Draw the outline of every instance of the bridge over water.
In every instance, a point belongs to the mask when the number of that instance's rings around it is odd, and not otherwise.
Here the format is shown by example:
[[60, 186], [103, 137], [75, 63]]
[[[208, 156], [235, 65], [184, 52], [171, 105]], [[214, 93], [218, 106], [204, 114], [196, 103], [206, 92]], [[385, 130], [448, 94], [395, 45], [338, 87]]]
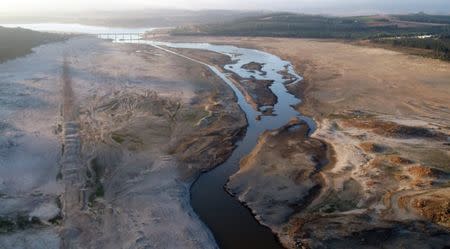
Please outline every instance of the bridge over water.
[[102, 33], [96, 34], [97, 37], [101, 39], [109, 39], [117, 41], [128, 41], [139, 40], [143, 38], [145, 34], [145, 33], [141, 32], [143, 33]]

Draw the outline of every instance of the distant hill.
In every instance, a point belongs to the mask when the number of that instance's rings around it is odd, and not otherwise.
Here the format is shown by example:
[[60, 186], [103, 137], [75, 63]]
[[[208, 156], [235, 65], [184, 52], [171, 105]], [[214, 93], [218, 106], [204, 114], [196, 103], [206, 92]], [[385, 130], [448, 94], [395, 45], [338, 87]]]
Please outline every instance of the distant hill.
[[332, 38], [355, 39], [394, 36], [407, 36], [425, 34], [441, 34], [449, 31], [450, 16], [438, 16], [421, 14], [394, 16], [388, 15], [345, 17], [337, 17], [317, 15], [309, 15], [289, 13], [272, 13], [270, 14], [242, 18], [228, 22], [218, 24], [214, 23], [201, 25], [181, 26], [174, 30], [172, 34], [179, 35], [217, 35], [250, 36], [291, 37], [316, 38]]
[[399, 19], [399, 20], [406, 21], [416, 22], [425, 23], [447, 24], [449, 24], [450, 26], [450, 15], [428, 15], [424, 13], [416, 13], [418, 14], [402, 15], [396, 15], [395, 17]]
[[327, 38], [353, 40], [369, 40], [371, 44], [388, 48], [400, 49], [407, 52], [450, 61], [450, 15], [429, 15], [422, 13], [406, 15], [381, 15], [346, 17], [339, 17], [316, 15], [309, 15], [289, 13], [271, 13], [263, 15], [243, 18], [228, 22], [212, 24], [181, 26], [172, 31], [172, 35], [209, 35], [232, 36], [255, 36], [278, 37], [315, 38]]
[[8, 28], [0, 27], [0, 63], [4, 62], [4, 61], [18, 57], [23, 56], [31, 52], [33, 47], [41, 45], [46, 43], [58, 41], [62, 40], [66, 38], [66, 36], [55, 34], [38, 32], [19, 28]]
[[79, 13], [59, 13], [43, 14], [32, 16], [15, 16], [9, 17], [0, 15], [0, 23], [23, 23], [48, 22], [71, 23], [78, 23], [88, 25], [108, 26], [119, 27], [174, 27], [182, 25], [188, 25], [212, 23], [222, 23], [246, 17], [252, 17], [261, 15], [268, 12], [256, 11], [215, 10], [200, 10], [196, 11], [188, 10], [158, 9], [144, 9], [142, 10], [110, 11], [95, 11]]

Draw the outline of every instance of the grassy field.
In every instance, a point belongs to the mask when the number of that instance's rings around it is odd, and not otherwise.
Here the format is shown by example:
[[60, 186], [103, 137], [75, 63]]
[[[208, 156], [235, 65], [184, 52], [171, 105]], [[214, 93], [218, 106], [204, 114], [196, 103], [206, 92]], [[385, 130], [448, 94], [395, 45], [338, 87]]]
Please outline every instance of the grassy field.
[[47, 43], [51, 42], [60, 41], [67, 38], [66, 36], [55, 34], [39, 32], [24, 29], [16, 28], [8, 28], [0, 27], [0, 64], [7, 60], [26, 55], [31, 52], [33, 47], [41, 45]]

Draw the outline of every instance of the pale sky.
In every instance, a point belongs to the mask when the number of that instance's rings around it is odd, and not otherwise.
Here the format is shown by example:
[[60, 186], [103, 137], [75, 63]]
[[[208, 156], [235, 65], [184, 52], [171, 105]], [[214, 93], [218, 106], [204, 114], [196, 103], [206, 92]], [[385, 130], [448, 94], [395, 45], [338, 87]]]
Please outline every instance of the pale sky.
[[0, 0], [0, 13], [15, 14], [37, 13], [41, 12], [58, 11], [110, 10], [117, 10], [153, 8], [206, 9], [232, 9], [255, 10], [280, 10], [304, 12], [316, 12], [331, 13], [335, 11], [354, 13], [367, 11], [382, 12], [415, 12], [420, 11], [433, 12], [450, 13], [450, 0]]

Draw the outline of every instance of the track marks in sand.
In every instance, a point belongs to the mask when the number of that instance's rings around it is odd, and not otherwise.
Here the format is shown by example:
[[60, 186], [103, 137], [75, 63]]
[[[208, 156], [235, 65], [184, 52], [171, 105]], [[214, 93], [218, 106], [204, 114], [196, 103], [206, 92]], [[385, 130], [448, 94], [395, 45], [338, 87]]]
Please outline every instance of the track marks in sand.
[[77, 109], [75, 103], [75, 98], [72, 86], [72, 80], [70, 75], [69, 62], [66, 55], [63, 60], [61, 81], [62, 85], [62, 100], [63, 104], [62, 108], [63, 130], [63, 135], [62, 139], [63, 147], [61, 161], [62, 168], [61, 171], [64, 187], [63, 206], [64, 224], [64, 228], [62, 232], [62, 248], [72, 248], [73, 244], [72, 242], [77, 236], [80, 231], [73, 226], [73, 219], [76, 219], [78, 211], [84, 208], [87, 200], [86, 194], [82, 191], [85, 183], [82, 174], [81, 146], [80, 133], [79, 135], [80, 125], [78, 121]]

